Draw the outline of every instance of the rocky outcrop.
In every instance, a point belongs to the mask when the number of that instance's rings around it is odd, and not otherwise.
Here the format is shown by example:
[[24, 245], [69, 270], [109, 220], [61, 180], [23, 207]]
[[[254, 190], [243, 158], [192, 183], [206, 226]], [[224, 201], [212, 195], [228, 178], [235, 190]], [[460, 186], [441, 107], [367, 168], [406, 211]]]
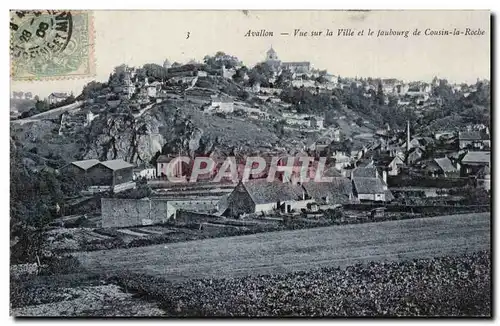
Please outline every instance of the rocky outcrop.
[[107, 160], [119, 158], [135, 164], [148, 163], [158, 152], [167, 153], [178, 153], [192, 156], [200, 152], [205, 153], [213, 149], [215, 141], [207, 138], [202, 130], [194, 126], [192, 122], [179, 111], [172, 107], [160, 104], [153, 106], [150, 110], [136, 119], [130, 114], [111, 114], [101, 115], [93, 121], [89, 129], [87, 149], [84, 158], [97, 158], [101, 160]]

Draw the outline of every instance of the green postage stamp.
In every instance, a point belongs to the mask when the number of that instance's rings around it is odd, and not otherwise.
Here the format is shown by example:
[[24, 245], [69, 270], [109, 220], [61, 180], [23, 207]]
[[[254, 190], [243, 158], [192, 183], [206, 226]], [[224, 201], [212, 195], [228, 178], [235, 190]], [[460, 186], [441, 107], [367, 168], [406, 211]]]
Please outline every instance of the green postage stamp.
[[19, 80], [67, 79], [89, 77], [95, 75], [94, 48], [94, 35], [92, 15], [91, 11], [38, 10], [29, 11], [22, 10], [11, 10], [10, 15], [10, 29], [11, 79]]

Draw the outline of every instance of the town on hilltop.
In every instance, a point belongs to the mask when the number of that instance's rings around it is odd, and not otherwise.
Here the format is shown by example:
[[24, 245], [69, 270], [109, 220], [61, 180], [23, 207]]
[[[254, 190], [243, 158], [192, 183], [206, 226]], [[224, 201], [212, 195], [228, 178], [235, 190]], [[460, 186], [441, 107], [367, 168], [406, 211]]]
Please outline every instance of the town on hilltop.
[[[69, 254], [74, 254], [90, 270], [111, 268], [113, 249], [134, 250], [136, 259], [151, 259], [141, 248], [158, 244], [168, 248], [178, 242], [269, 232], [327, 227], [338, 230], [346, 225], [365, 228], [357, 236], [369, 238], [376, 222], [409, 223], [454, 214], [482, 214], [491, 210], [491, 85], [489, 80], [478, 80], [473, 84], [454, 84], [438, 78], [426, 81], [404, 81], [392, 78], [338, 76], [307, 61], [295, 62], [286, 61], [286, 50], [270, 47], [255, 66], [249, 68], [235, 56], [222, 52], [204, 56], [203, 61], [148, 63], [139, 68], [121, 64], [111, 72], [106, 82], [92, 81], [85, 86], [80, 94], [68, 94], [55, 89], [45, 100], [26, 92], [14, 92], [11, 98], [11, 223], [12, 227], [11, 260], [19, 265], [29, 262], [36, 273]], [[293, 178], [279, 169], [285, 167], [304, 172], [310, 179]], [[313, 178], [318, 169], [329, 181], [317, 183]], [[235, 164], [237, 179], [228, 178], [229, 164]], [[180, 303], [167, 309], [173, 314], [184, 309]], [[266, 167], [258, 168], [250, 158], [259, 157]], [[43, 250], [34, 249], [34, 241], [44, 242]], [[249, 168], [253, 171], [245, 181], [241, 177]], [[166, 272], [176, 274], [167, 267], [157, 267]], [[231, 277], [241, 276], [238, 271], [231, 271]], [[341, 238], [344, 231], [331, 231]], [[129, 281], [121, 280], [121, 286], [127, 287]], [[154, 264], [148, 260], [141, 268]]]

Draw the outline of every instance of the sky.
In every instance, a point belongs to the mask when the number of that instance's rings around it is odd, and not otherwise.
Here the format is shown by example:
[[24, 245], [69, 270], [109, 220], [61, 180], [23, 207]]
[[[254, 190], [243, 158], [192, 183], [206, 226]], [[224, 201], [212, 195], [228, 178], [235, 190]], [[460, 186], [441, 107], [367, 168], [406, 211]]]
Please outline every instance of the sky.
[[[418, 80], [431, 81], [434, 76], [456, 82], [474, 83], [477, 78], [490, 78], [490, 11], [484, 11], [245, 11], [139, 11], [135, 10], [109, 11], [103, 10], [93, 12], [95, 35], [95, 54], [96, 76], [88, 78], [44, 81], [11, 81], [11, 91], [29, 91], [44, 98], [52, 92], [72, 92], [76, 95], [80, 93], [83, 86], [93, 80], [106, 81], [114, 67], [124, 63], [130, 66], [141, 66], [146, 63], [162, 64], [164, 60], [184, 62], [194, 59], [201, 61], [205, 55], [223, 51], [239, 58], [248, 67], [264, 60], [266, 51], [272, 46], [282, 61], [310, 61], [314, 68], [327, 69], [331, 74], [347, 77], [365, 77], [396, 78], [408, 81]], [[425, 36], [425, 30], [451, 30], [456, 29], [460, 31], [481, 29], [485, 35]], [[407, 38], [400, 36], [377, 36], [378, 30], [391, 31], [408, 30], [410, 34]], [[249, 30], [256, 32], [263, 30], [274, 33], [273, 37], [245, 37]], [[355, 36], [338, 36], [338, 29], [350, 29], [355, 32]], [[296, 29], [309, 32], [307, 36], [293, 36]], [[322, 31], [322, 35], [313, 37], [310, 31]], [[411, 35], [416, 28], [422, 31], [420, 36]], [[325, 36], [327, 29], [333, 32], [332, 36]], [[358, 37], [357, 32], [364, 29], [364, 35]], [[369, 29], [375, 33], [371, 36], [367, 35]]]

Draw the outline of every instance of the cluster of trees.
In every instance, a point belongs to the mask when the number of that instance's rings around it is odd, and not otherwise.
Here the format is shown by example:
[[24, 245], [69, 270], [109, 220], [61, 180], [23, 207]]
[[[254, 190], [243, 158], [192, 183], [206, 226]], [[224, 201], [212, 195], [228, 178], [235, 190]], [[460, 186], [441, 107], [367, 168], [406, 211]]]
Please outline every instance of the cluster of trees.
[[236, 97], [242, 100], [247, 100], [250, 96], [248, 92], [244, 90], [241, 86], [229, 81], [220, 79], [218, 80], [210, 80], [199, 78], [196, 84], [196, 87], [211, 89], [217, 90], [229, 95]]
[[75, 102], [75, 98], [73, 94], [69, 96], [63, 101], [60, 102], [55, 104], [49, 105], [49, 103], [46, 99], [40, 100], [39, 96], [35, 96], [35, 103], [33, 107], [27, 111], [23, 112], [20, 116], [21, 119], [30, 117], [37, 114], [45, 112], [52, 109], [70, 104]]
[[[57, 216], [63, 207], [64, 198], [78, 193], [80, 186], [75, 180], [63, 174], [57, 174], [49, 168], [34, 170], [27, 168], [23, 161], [27, 155], [22, 153], [15, 145], [11, 144], [10, 157], [10, 213], [11, 239], [15, 243], [11, 250], [11, 254], [14, 261], [34, 261], [35, 257], [40, 255], [41, 248], [36, 241], [40, 240], [40, 229]], [[53, 160], [43, 159], [46, 163]], [[63, 162], [51, 162], [56, 165]]]
[[490, 83], [486, 84], [479, 80], [473, 87], [477, 90], [471, 93], [466, 97], [463, 92], [453, 92], [452, 87], [446, 80], [439, 80], [437, 86], [433, 88], [433, 95], [441, 99], [442, 103], [439, 109], [426, 111], [420, 125], [427, 126], [433, 126], [453, 129], [460, 126], [470, 124], [484, 124], [490, 127], [491, 111], [491, 94]]
[[305, 87], [297, 88], [287, 87], [289, 88], [284, 89], [280, 95], [280, 99], [284, 102], [291, 103], [298, 113], [310, 113], [321, 114], [330, 111], [336, 111], [340, 109], [341, 105], [337, 98], [329, 94], [323, 93], [315, 94]]
[[[152, 63], [148, 63], [143, 65], [142, 67], [135, 70], [136, 76], [139, 80], [144, 81], [147, 77], [149, 82], [157, 81], [161, 81], [166, 79], [168, 74], [168, 70], [164, 67], [160, 65]], [[129, 67], [123, 63], [122, 65], [115, 67], [113, 73], [109, 77], [108, 83], [111, 85], [116, 84], [122, 84], [124, 80], [126, 74]]]
[[235, 56], [230, 55], [225, 53], [221, 51], [218, 51], [214, 56], [206, 55], [203, 60], [206, 65], [211, 69], [222, 69], [222, 66], [224, 66], [228, 69], [234, 68], [238, 67], [242, 65], [241, 61]]
[[238, 68], [232, 78], [235, 83], [241, 84], [245, 82], [245, 75], [248, 75], [249, 71], [247, 67], [245, 66], [241, 66], [243, 67]]
[[254, 66], [248, 73], [249, 79], [248, 81], [250, 85], [260, 84], [263, 87], [269, 87], [270, 85], [269, 81], [273, 76], [273, 69], [268, 63], [264, 62], [263, 63], [259, 63]]
[[166, 79], [167, 77], [167, 69], [160, 65], [156, 64], [145, 64], [142, 68], [138, 69], [137, 70], [136, 72], [139, 79], [139, 80], [143, 80], [147, 77], [149, 82], [154, 81], [161, 81]]
[[99, 95], [101, 95], [102, 91], [108, 87], [108, 84], [94, 81], [92, 81], [85, 85], [84, 87], [81, 94], [77, 97], [78, 100], [82, 100], [96, 97]]
[[50, 108], [48, 101], [44, 99], [45, 100], [40, 100], [38, 96], [35, 96], [35, 103], [33, 107], [27, 111], [23, 112], [20, 116], [20, 118], [25, 118], [44, 112], [49, 110]]
[[[404, 128], [407, 120], [416, 121], [416, 116], [413, 110], [409, 108], [397, 107], [397, 101], [393, 98], [389, 98], [388, 104], [380, 82], [376, 91], [372, 90], [365, 92], [364, 87], [357, 87], [354, 83], [346, 89], [336, 89], [329, 93], [323, 93], [318, 90], [312, 91], [303, 87], [299, 88], [288, 87], [283, 90], [280, 96], [282, 101], [293, 104], [292, 107], [301, 113], [325, 114], [325, 124], [335, 124], [335, 113], [341, 109], [343, 102], [350, 109], [368, 118], [377, 124], [381, 125], [388, 123], [393, 128]], [[367, 92], [370, 96], [365, 96]]]

